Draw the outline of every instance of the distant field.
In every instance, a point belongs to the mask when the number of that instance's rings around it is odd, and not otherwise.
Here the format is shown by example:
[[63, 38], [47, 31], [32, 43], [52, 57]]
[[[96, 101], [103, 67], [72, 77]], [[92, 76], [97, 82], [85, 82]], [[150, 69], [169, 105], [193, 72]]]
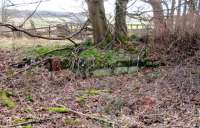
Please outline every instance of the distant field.
[[[67, 18], [61, 17], [58, 18], [54, 17], [47, 17], [43, 18], [31, 18], [31, 19], [34, 23], [36, 28], [37, 27], [44, 27], [46, 26], [60, 24], [64, 22], [62, 21], [68, 22]], [[16, 23], [14, 24], [21, 24], [24, 20], [24, 18], [13, 18], [12, 21]], [[25, 27], [30, 27], [30, 25], [31, 27], [30, 22], [26, 22]]]
[[50, 46], [52, 47], [54, 46], [58, 46], [69, 45], [72, 43], [68, 41], [53, 41], [38, 39], [28, 39], [24, 38], [20, 39], [16, 39], [2, 38], [4, 39], [0, 39], [0, 48], [26, 48], [38, 46], [48, 46], [46, 47]]
[[[36, 18], [35, 17], [30, 19], [34, 22], [36, 28], [37, 27], [45, 27], [50, 25], [63, 24], [65, 22], [72, 22], [71, 20], [65, 17], [52, 17]], [[130, 28], [131, 30], [131, 26], [132, 24], [132, 29], [140, 29], [145, 25], [140, 24], [142, 23], [136, 22], [132, 22], [127, 24], [129, 30]], [[19, 24], [24, 21], [24, 18], [15, 18], [11, 20], [15, 22], [18, 24]], [[28, 27], [30, 27], [30, 23], [28, 21], [25, 26]]]
[[[14, 59], [20, 60], [24, 58], [31, 57], [35, 57], [39, 54], [36, 52], [43, 52], [41, 53], [51, 50], [62, 48], [66, 46], [67, 45], [71, 45], [73, 44], [68, 41], [51, 41], [39, 39], [28, 39], [24, 38], [20, 39], [13, 39], [3, 38], [5, 39], [0, 39], [0, 49], [8, 49], [12, 51], [16, 54], [16, 58]], [[81, 41], [77, 42], [78, 43]]]

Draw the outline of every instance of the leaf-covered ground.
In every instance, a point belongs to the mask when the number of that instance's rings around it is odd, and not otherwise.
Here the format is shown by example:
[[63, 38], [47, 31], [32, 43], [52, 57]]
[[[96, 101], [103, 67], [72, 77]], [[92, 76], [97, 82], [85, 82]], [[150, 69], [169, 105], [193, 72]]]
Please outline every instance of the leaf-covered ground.
[[[50, 73], [42, 67], [36, 67], [31, 70], [18, 75], [15, 77], [9, 77], [9, 76], [21, 69], [11, 69], [8, 65], [15, 61], [16, 53], [7, 49], [0, 49], [0, 91], [4, 92], [5, 96], [15, 104], [14, 107], [9, 107], [2, 99], [2, 95], [0, 95], [0, 127], [10, 127], [14, 126], [26, 128], [108, 128], [112, 127], [127, 128], [191, 128], [197, 126], [200, 122], [199, 118], [200, 102], [199, 86], [200, 82], [200, 69], [198, 65], [188, 65], [190, 66], [181, 65], [174, 67], [163, 67], [155, 69], [142, 69], [139, 73], [131, 75], [83, 79], [77, 77], [71, 72], [66, 70]], [[24, 124], [24, 122], [29, 122], [28, 124]]]

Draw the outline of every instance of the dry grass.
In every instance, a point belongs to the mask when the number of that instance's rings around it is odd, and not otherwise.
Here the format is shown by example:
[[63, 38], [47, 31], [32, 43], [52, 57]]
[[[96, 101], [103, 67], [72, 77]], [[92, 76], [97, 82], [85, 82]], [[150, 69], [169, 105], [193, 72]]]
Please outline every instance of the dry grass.
[[[156, 35], [155, 36], [154, 40], [151, 46], [150, 45], [153, 58], [161, 60], [166, 64], [171, 65], [175, 65], [179, 64], [185, 60], [186, 59], [191, 57], [195, 55], [195, 52], [199, 50], [200, 46], [200, 26], [199, 21], [200, 17], [197, 15], [193, 14], [189, 14], [187, 15], [174, 18], [174, 24], [167, 25], [162, 29], [166, 32]], [[166, 24], [171, 23], [168, 21], [166, 21]]]
[[[69, 45], [72, 44], [68, 41], [54, 41], [39, 39], [33, 39], [23, 38], [19, 39], [5, 38], [1, 38], [0, 41], [0, 48], [19, 48], [34, 47], [39, 45], [42, 46], [48, 46], [46, 47], [50, 46], [52, 47], [55, 46]], [[79, 40], [78, 42], [80, 42]]]

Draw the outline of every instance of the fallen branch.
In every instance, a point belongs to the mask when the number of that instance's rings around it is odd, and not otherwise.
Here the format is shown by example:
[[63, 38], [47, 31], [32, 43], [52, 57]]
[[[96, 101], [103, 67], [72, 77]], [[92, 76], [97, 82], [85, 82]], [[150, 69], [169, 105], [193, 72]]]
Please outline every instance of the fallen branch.
[[[73, 110], [69, 108], [67, 108], [69, 111], [70, 112], [78, 115], [82, 117], [84, 117], [95, 120], [110, 124], [111, 124], [113, 128], [115, 128], [115, 126], [119, 126], [119, 125], [112, 121], [109, 120], [111, 119], [108, 119], [100, 117], [94, 115], [86, 114]], [[56, 117], [41, 119], [37, 119], [30, 121], [25, 122], [13, 125], [5, 126], [1, 126], [2, 128], [15, 127], [28, 125], [33, 124], [43, 123], [44, 122], [53, 120], [62, 118], [64, 116], [58, 116], [60, 117]], [[64, 107], [66, 106], [60, 105], [58, 105]]]
[[[115, 128], [115, 126], [119, 126], [119, 124], [118, 124], [113, 121], [110, 120], [112, 119], [108, 119], [96, 116], [96, 115], [89, 114], [85, 114], [81, 112], [73, 110], [73, 109], [67, 107], [67, 108], [69, 111], [70, 112], [78, 115], [84, 117], [95, 120], [105, 122], [103, 123], [111, 124], [113, 128]], [[66, 108], [66, 106], [58, 104], [56, 105], [62, 107]]]
[[13, 125], [5, 126], [1, 126], [4, 128], [15, 127], [28, 125], [33, 124], [43, 123], [44, 122], [53, 120], [62, 118], [62, 116], [58, 116], [60, 117], [55, 117], [43, 119], [38, 119], [34, 120], [21, 123]]
[[38, 62], [34, 63], [27, 67], [15, 73], [11, 76], [6, 78], [6, 79], [10, 79], [17, 76], [18, 75], [28, 70], [32, 69], [32, 68], [41, 64], [47, 61], [48, 59], [49, 58], [45, 59], [44, 59]]
[[50, 51], [38, 56], [37, 58], [44, 57], [47, 55], [57, 51], [61, 51], [69, 49], [69, 50], [73, 50], [75, 48], [70, 48], [68, 45], [67, 47], [55, 49]]
[[101, 121], [108, 124], [111, 124], [113, 128], [116, 126], [120, 126], [118, 124], [113, 121], [112, 121], [109, 119], [104, 118], [93, 115], [87, 114], [82, 113], [71, 109], [69, 109], [69, 111], [80, 116], [87, 117], [85, 118], [93, 119], [99, 121]]

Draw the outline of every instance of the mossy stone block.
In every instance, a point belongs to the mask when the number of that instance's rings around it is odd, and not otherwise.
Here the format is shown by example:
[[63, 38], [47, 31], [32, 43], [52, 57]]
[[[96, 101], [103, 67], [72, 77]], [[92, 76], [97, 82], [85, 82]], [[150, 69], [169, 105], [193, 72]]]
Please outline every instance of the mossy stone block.
[[114, 73], [115, 75], [126, 74], [128, 73], [128, 67], [118, 67], [114, 69]]
[[48, 111], [54, 113], [65, 113], [70, 112], [69, 108], [63, 107], [52, 107], [48, 108]]
[[92, 74], [93, 76], [98, 77], [107, 76], [111, 76], [112, 74], [112, 70], [108, 68], [109, 69], [98, 69], [93, 71]]
[[128, 74], [132, 74], [137, 72], [139, 68], [136, 66], [131, 66], [133, 67], [129, 67], [128, 70]]

